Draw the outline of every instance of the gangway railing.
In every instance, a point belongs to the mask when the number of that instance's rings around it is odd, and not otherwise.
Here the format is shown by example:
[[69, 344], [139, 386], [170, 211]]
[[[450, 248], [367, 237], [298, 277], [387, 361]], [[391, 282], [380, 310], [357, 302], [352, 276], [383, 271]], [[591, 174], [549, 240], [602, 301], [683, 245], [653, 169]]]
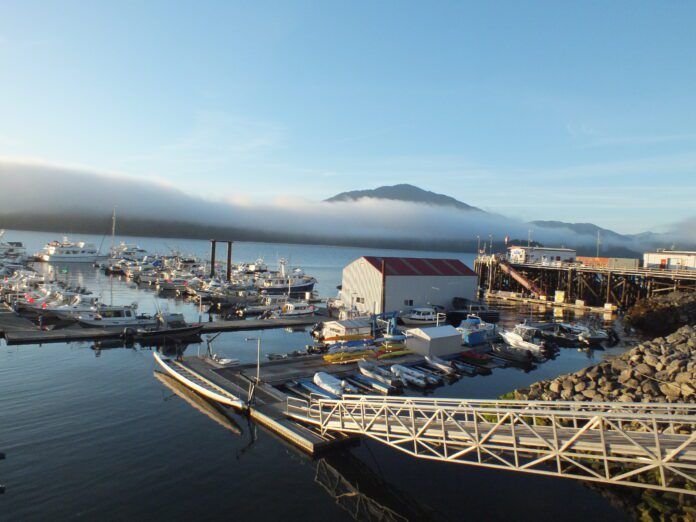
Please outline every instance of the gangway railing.
[[696, 405], [669, 403], [625, 403], [436, 399], [416, 397], [383, 397], [346, 395], [341, 400], [329, 400], [314, 396], [308, 400], [288, 398], [287, 415], [302, 422], [314, 425], [323, 433], [331, 431], [364, 435], [410, 455], [420, 458], [604, 483], [696, 495]]

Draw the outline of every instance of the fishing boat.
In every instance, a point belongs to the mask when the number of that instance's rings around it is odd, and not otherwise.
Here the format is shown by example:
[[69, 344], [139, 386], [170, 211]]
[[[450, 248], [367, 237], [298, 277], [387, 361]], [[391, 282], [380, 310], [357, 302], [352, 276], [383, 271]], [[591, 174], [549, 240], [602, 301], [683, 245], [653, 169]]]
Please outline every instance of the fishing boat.
[[302, 269], [297, 268], [290, 273], [288, 271], [287, 263], [284, 259], [279, 262], [280, 268], [278, 272], [268, 277], [257, 280], [256, 285], [260, 293], [267, 295], [288, 295], [292, 297], [300, 297], [312, 292], [316, 283], [316, 278], [306, 275]]
[[161, 320], [158, 316], [154, 316], [147, 314], [136, 314], [136, 305], [125, 306], [107, 307], [99, 309], [93, 313], [81, 314], [77, 317], [79, 324], [84, 327], [91, 327], [104, 328], [109, 327], [132, 328], [137, 328], [156, 327]]
[[53, 241], [45, 245], [41, 253], [37, 254], [36, 257], [39, 261], [49, 262], [59, 262], [64, 263], [68, 262], [83, 263], [93, 263], [105, 259], [109, 256], [100, 254], [96, 247], [92, 244], [81, 241], [75, 242], [70, 242], [66, 236], [60, 241]]
[[160, 324], [154, 327], [137, 328], [132, 336], [139, 341], [144, 341], [160, 339], [173, 340], [179, 340], [188, 339], [199, 335], [203, 329], [203, 325], [199, 323], [188, 324], [184, 321], [170, 321], [165, 325]]
[[462, 335], [462, 344], [468, 346], [473, 346], [485, 343], [493, 339], [498, 335], [494, 324], [485, 322], [478, 316], [470, 314], [462, 321], [457, 329]]
[[421, 388], [425, 388], [429, 386], [429, 381], [424, 373], [402, 365], [394, 364], [390, 368], [393, 374], [400, 378], [404, 382]]
[[445, 314], [434, 307], [417, 307], [400, 316], [402, 323], [406, 325], [425, 325], [436, 324], [441, 322], [445, 323]]

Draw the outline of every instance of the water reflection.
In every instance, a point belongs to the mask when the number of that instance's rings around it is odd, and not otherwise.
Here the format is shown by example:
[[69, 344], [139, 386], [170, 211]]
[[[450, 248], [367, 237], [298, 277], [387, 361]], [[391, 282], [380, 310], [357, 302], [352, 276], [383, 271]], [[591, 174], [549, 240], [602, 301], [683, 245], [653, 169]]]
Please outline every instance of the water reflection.
[[412, 520], [418, 521], [445, 520], [445, 516], [434, 509], [418, 502], [411, 496], [401, 491], [385, 480], [383, 476], [349, 451], [334, 453], [317, 461], [315, 481], [335, 500], [336, 504], [348, 513], [353, 519], [361, 521], [377, 521], [394, 522]]
[[165, 401], [175, 396], [180, 398], [195, 409], [229, 431], [238, 436], [242, 436], [243, 430], [226, 410], [218, 405], [208, 401], [174, 379], [158, 371], [153, 371], [154, 377], [175, 395], [164, 398]]

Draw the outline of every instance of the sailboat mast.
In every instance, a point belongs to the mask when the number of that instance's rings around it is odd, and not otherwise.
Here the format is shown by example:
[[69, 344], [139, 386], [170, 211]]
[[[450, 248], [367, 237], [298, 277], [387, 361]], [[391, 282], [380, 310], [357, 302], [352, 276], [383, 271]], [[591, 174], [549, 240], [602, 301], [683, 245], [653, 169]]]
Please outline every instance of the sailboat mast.
[[112, 221], [112, 236], [111, 255], [113, 256], [115, 246], [115, 242], [116, 220], [116, 207], [113, 208]]

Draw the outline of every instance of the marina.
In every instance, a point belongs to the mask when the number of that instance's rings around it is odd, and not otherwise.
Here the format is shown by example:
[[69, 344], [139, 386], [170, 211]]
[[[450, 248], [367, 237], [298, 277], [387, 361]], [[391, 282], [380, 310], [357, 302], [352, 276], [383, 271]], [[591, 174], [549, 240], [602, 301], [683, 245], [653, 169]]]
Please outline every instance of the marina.
[[[561, 317], [548, 313], [548, 307], [527, 302], [499, 308], [494, 299], [480, 304], [472, 300], [455, 303], [449, 308], [413, 307], [424, 321], [401, 320], [398, 314], [355, 315], [350, 306], [341, 309], [334, 300], [318, 297], [312, 315], [247, 316], [226, 313], [225, 307], [206, 306], [190, 292], [153, 289], [151, 284], [135, 284], [132, 276], [78, 262], [66, 270], [39, 263], [37, 274], [52, 274], [46, 285], [54, 291], [76, 293], [86, 302], [95, 288], [101, 288], [100, 301], [111, 307], [130, 302], [139, 316], [184, 316], [188, 325], [200, 324], [199, 337], [172, 342], [164, 337], [151, 343], [129, 341], [128, 326], [95, 328], [48, 319], [40, 320], [43, 311], [56, 309], [49, 296], [44, 307], [42, 293], [35, 294], [36, 303], [19, 313], [5, 303], [0, 312], [0, 327], [7, 349], [54, 344], [58, 347], [90, 344], [95, 357], [113, 359], [116, 353], [142, 354], [152, 359], [156, 383], [168, 390], [184, 387], [175, 395], [233, 435], [245, 418], [282, 445], [292, 447], [312, 458], [369, 447], [368, 439], [384, 443], [356, 424], [344, 431], [331, 424], [317, 423], [313, 412], [330, 400], [343, 411], [342, 400], [352, 401], [355, 393], [377, 404], [386, 398], [394, 404], [420, 397], [466, 397], [483, 393], [476, 387], [494, 381], [501, 394], [522, 377], [531, 375], [569, 359], [580, 365], [599, 354], [616, 350], [605, 340], [597, 352], [581, 343], [582, 323], [603, 330], [612, 328], [613, 319], [608, 322], [595, 309], [585, 310], [579, 324], [568, 311]], [[550, 339], [567, 341], [574, 350], [543, 350], [542, 333]], [[253, 348], [239, 349], [260, 338], [257, 363], [252, 360]], [[469, 312], [479, 312], [496, 323], [490, 323]], [[507, 340], [507, 332], [521, 336], [519, 341]], [[40, 278], [27, 273], [23, 279], [39, 282]], [[404, 435], [396, 432], [388, 437], [393, 441]], [[569, 333], [557, 332], [563, 324]], [[155, 306], [145, 306], [155, 296]], [[403, 423], [404, 418], [385, 421]], [[227, 272], [222, 265], [215, 272]]]

